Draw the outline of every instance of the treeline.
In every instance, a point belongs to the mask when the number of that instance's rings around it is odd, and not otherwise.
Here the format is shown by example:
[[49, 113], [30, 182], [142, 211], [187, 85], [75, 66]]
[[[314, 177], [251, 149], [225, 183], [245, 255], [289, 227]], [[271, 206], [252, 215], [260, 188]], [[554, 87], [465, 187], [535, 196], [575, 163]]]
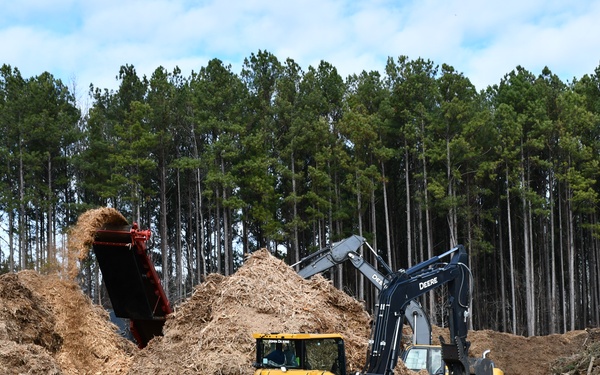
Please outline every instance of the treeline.
[[[129, 219], [153, 230], [151, 248], [171, 301], [183, 299], [209, 272], [231, 274], [243, 263], [245, 255], [264, 246], [291, 264], [322, 247], [353, 234], [363, 235], [393, 269], [406, 268], [461, 243], [468, 248], [473, 276], [473, 327], [531, 335], [561, 332], [600, 324], [600, 243], [598, 239], [598, 164], [600, 160], [600, 66], [591, 74], [564, 83], [546, 67], [538, 76], [519, 66], [495, 85], [478, 92], [466, 76], [449, 66], [403, 56], [389, 59], [384, 72], [362, 72], [343, 79], [327, 61], [305, 70], [291, 59], [281, 61], [269, 52], [261, 51], [246, 58], [239, 74], [216, 58], [187, 77], [178, 69], [157, 68], [150, 77], [140, 77], [133, 66], [124, 65], [118, 73], [117, 91], [90, 86], [90, 107], [82, 113], [74, 91], [48, 73], [24, 79], [17, 68], [3, 65], [0, 74], [0, 162], [1, 262], [4, 272], [30, 268], [50, 272], [65, 260], [66, 233], [83, 211], [100, 206], [114, 207]], [[375, 299], [374, 289], [348, 264], [330, 271], [334, 283], [371, 306]], [[82, 287], [96, 302], [102, 299], [99, 271], [93, 258], [87, 259], [80, 274]], [[437, 324], [445, 318], [435, 293], [422, 301]], [[375, 265], [375, 257], [365, 248], [364, 257]]]

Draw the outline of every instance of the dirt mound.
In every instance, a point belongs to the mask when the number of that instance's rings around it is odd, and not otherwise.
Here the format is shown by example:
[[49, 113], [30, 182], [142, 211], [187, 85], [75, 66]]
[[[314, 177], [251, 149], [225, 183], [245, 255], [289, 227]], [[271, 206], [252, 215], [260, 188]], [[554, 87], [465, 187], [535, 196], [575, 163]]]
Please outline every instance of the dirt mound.
[[82, 293], [78, 285], [72, 282], [61, 280], [55, 276], [43, 276], [33, 271], [23, 271], [16, 274], [7, 274], [0, 276], [0, 361], [0, 367], [9, 374], [121, 374], [126, 372], [130, 365], [135, 346], [117, 334], [117, 328], [109, 321], [107, 312], [94, 304]]
[[305, 281], [290, 267], [264, 249], [252, 254], [238, 271], [231, 276], [210, 275], [195, 291], [193, 295], [169, 317], [164, 328], [164, 336], [151, 341], [147, 348], [137, 354], [129, 374], [154, 374], [160, 371], [167, 374], [248, 374], [253, 372], [254, 349], [253, 332], [341, 332], [347, 344], [347, 362], [351, 372], [358, 370], [364, 366], [370, 318], [360, 303], [332, 286], [330, 282], [319, 276]]
[[494, 361], [497, 367], [501, 369], [507, 374], [530, 374], [534, 373], [547, 374], [552, 373], [550, 365], [557, 359], [580, 351], [588, 335], [585, 331], [575, 331], [562, 334], [526, 337], [492, 331], [485, 330], [469, 332], [468, 338], [471, 343], [470, 356], [479, 357], [487, 349], [491, 350], [488, 357]]
[[[471, 342], [469, 357], [481, 357], [486, 350], [490, 350], [487, 357], [494, 361], [495, 365], [507, 375], [544, 374], [558, 374], [569, 373], [569, 369], [573, 369], [573, 363], [579, 361], [581, 356], [585, 356], [586, 351], [593, 351], [593, 347], [588, 348], [593, 336], [590, 332], [582, 330], [545, 336], [537, 336], [527, 337], [488, 330], [481, 330], [477, 331], [469, 331], [467, 340]], [[433, 343], [439, 346], [439, 335], [443, 336], [447, 342], [450, 336], [448, 330], [433, 326], [432, 331]], [[590, 361], [590, 355], [588, 355], [586, 366]], [[600, 338], [600, 329], [596, 330]], [[600, 363], [597, 371], [600, 375]], [[600, 352], [595, 358], [599, 358]]]
[[582, 350], [576, 352], [572, 355], [560, 358], [554, 361], [551, 365], [553, 373], [560, 374], [585, 374], [596, 375], [600, 374], [600, 328], [593, 329], [586, 329], [587, 336], [584, 341]]

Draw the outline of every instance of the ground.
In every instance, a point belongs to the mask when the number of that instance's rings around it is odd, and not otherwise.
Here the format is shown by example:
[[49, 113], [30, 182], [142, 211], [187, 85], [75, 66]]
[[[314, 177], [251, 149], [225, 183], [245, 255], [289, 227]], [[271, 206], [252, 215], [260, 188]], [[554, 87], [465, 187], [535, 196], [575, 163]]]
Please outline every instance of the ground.
[[[341, 332], [346, 340], [349, 374], [360, 370], [365, 362], [371, 320], [361, 303], [335, 288], [320, 275], [304, 281], [286, 264], [263, 249], [252, 254], [235, 274], [228, 276], [213, 274], [197, 287], [190, 298], [176, 307], [174, 313], [168, 317], [162, 337], [154, 338], [145, 349], [140, 349], [119, 335], [117, 327], [110, 322], [106, 311], [91, 302], [71, 278], [72, 271], [56, 275], [42, 275], [32, 270], [0, 276], [0, 372], [8, 374], [74, 374], [132, 374], [176, 374], [237, 375], [253, 373], [252, 363], [254, 359], [252, 332]], [[525, 337], [490, 331], [470, 331], [471, 356], [479, 356], [487, 349], [491, 349], [490, 358], [507, 374], [600, 374], [600, 329], [591, 329], [541, 337]], [[107, 220], [125, 220], [108, 208], [87, 213], [80, 225], [97, 226]], [[80, 256], [86, 256], [89, 239], [83, 236], [75, 241]], [[396, 369], [396, 375], [411, 374], [400, 362]], [[444, 330], [435, 328], [434, 337], [445, 334]], [[93, 230], [79, 231], [93, 236]]]

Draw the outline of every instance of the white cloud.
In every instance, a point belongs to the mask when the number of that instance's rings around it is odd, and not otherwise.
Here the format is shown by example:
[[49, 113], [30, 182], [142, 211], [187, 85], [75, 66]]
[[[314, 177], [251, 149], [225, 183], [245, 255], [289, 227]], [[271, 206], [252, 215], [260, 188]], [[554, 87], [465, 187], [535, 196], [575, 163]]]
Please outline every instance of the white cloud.
[[529, 14], [529, 18], [509, 22], [518, 15], [508, 14], [505, 30], [490, 37], [491, 42], [484, 48], [473, 52], [465, 67], [469, 77], [480, 86], [487, 84], [499, 83], [502, 77], [520, 65], [536, 75], [540, 74], [543, 68], [547, 66], [564, 81], [571, 81], [574, 76], [579, 78], [585, 74], [591, 74], [598, 65], [600, 41], [595, 37], [600, 34], [600, 25], [597, 21], [600, 16], [600, 9], [596, 3], [589, 7], [554, 8], [552, 7], [540, 8], [549, 10], [544, 14]]
[[25, 0], [17, 2], [0, 0], [4, 10], [0, 18], [0, 38], [3, 42], [2, 61], [20, 69], [23, 75], [28, 77], [47, 71], [64, 80], [76, 77], [81, 88], [93, 83], [97, 87], [117, 88], [116, 76], [121, 65], [132, 64], [140, 75], [150, 76], [159, 65], [171, 71], [177, 64], [185, 75], [198, 70], [214, 57], [231, 64], [234, 72], [240, 72], [243, 59], [260, 50], [267, 50], [283, 61], [292, 57], [304, 70], [324, 60], [335, 66], [343, 77], [363, 70], [383, 72], [387, 58], [405, 55], [412, 59], [421, 57], [437, 64], [448, 63], [471, 80], [480, 89], [497, 82], [519, 64], [537, 75], [545, 65], [565, 81], [592, 72], [599, 64], [600, 6], [599, 1], [527, 1], [507, 0], [502, 2], [467, 0], [414, 0], [410, 1], [376, 0], [353, 2], [349, 0], [316, 0], [294, 1], [254, 0], [221, 1], [113, 0], [94, 2]]

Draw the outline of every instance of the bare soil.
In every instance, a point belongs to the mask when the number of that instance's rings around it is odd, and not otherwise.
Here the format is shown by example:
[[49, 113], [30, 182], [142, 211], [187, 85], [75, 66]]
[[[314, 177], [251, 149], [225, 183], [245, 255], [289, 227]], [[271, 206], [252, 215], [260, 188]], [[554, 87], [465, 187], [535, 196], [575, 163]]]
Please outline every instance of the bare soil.
[[[254, 349], [252, 332], [340, 332], [345, 336], [349, 374], [361, 370], [365, 362], [371, 319], [360, 302], [333, 287], [329, 281], [319, 276], [304, 280], [282, 261], [272, 256], [268, 250], [262, 249], [250, 255], [240, 269], [230, 276], [211, 274], [195, 290], [192, 296], [178, 306], [168, 318], [161, 337], [154, 338], [144, 350], [137, 349], [136, 345], [120, 336], [117, 327], [110, 323], [107, 312], [94, 304], [84, 295], [72, 276], [73, 271], [45, 276], [33, 271], [0, 275], [0, 372], [7, 375], [18, 374], [108, 374], [174, 374], [237, 375], [253, 373]], [[470, 355], [481, 356], [484, 350], [491, 349], [489, 357], [507, 374], [600, 374], [600, 328], [540, 337], [525, 337], [491, 331], [469, 331]], [[107, 223], [126, 224], [126, 220], [115, 210], [103, 208], [89, 211], [80, 218], [69, 253], [76, 258], [86, 258], [96, 229]], [[398, 375], [413, 374], [400, 362], [395, 371]], [[447, 330], [435, 328], [433, 337], [447, 336]]]

